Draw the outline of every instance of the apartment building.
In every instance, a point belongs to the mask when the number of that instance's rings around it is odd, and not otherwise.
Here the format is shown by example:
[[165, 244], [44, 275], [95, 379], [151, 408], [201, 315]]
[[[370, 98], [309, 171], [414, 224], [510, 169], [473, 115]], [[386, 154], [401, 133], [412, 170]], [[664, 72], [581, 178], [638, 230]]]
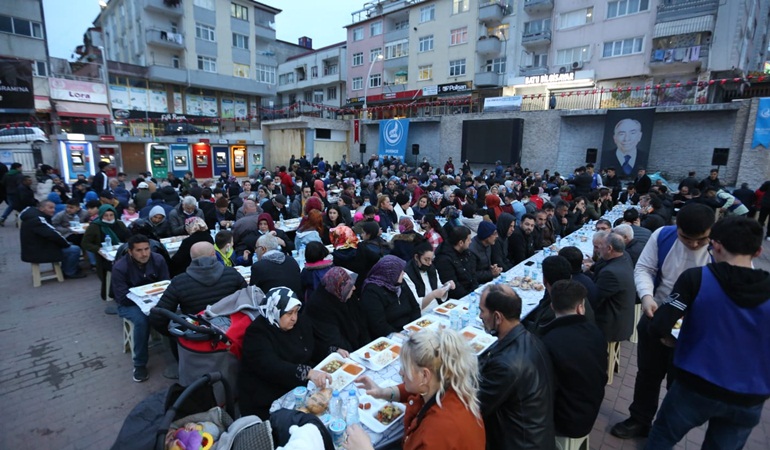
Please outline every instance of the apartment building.
[[[345, 104], [347, 72], [347, 53], [345, 41], [315, 50], [311, 50], [289, 58], [278, 66], [278, 99], [275, 106], [277, 110], [299, 102], [305, 102], [337, 109]], [[309, 38], [300, 38], [300, 43], [309, 42]]]

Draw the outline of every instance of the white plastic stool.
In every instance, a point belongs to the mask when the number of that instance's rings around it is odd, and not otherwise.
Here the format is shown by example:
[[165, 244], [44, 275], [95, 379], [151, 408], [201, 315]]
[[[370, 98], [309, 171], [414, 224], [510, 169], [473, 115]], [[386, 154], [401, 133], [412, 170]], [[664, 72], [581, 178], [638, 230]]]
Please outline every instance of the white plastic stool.
[[634, 325], [633, 332], [630, 338], [630, 342], [635, 344], [638, 343], [637, 325], [639, 322], [641, 318], [641, 304], [636, 304], [635, 306], [634, 321]]
[[52, 265], [52, 269], [48, 271], [41, 271], [41, 264], [33, 263], [31, 264], [32, 268], [33, 287], [40, 287], [43, 281], [51, 280], [55, 279], [59, 282], [63, 282], [64, 278], [60, 262], [49, 263]]
[[608, 343], [608, 367], [607, 372], [608, 378], [607, 385], [611, 385], [613, 381], [614, 373], [619, 370], [620, 359], [620, 343], [616, 341]]
[[579, 438], [571, 438], [559, 436], [555, 437], [557, 450], [589, 450], [589, 435]]
[[123, 317], [123, 353], [126, 353], [130, 351], [133, 356], [134, 341], [133, 334], [133, 322]]

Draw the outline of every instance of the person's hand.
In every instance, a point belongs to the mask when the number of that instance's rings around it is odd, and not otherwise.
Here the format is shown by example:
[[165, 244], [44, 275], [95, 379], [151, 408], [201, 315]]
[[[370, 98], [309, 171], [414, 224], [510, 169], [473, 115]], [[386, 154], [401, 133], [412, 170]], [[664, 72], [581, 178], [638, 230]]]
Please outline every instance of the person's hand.
[[495, 264], [490, 267], [493, 276], [497, 276], [502, 272], [502, 268], [501, 268]]
[[566, 217], [562, 217], [561, 220], [561, 224], [565, 226], [568, 224], [568, 221]]
[[382, 390], [371, 378], [366, 375], [362, 375], [354, 380], [356, 387], [365, 389], [367, 395], [377, 398], [384, 398], [380, 395], [382, 394]]
[[646, 295], [641, 298], [642, 310], [647, 317], [652, 318], [654, 314], [658, 307], [657, 303], [654, 300], [652, 295]]
[[445, 293], [446, 292], [450, 290], [454, 290], [455, 288], [455, 284], [453, 280], [450, 280], [446, 283], [445, 283], [443, 287]]
[[316, 387], [320, 389], [324, 389], [326, 387], [327, 383], [331, 384], [333, 380], [331, 376], [327, 373], [316, 369], [312, 369], [308, 374], [308, 380], [312, 381]]
[[268, 233], [274, 236], [277, 236], [277, 234], [275, 230], [271, 231]]
[[343, 448], [353, 450], [366, 450], [373, 449], [371, 441], [368, 435], [359, 424], [351, 424], [346, 431], [347, 435], [345, 441], [342, 446]]
[[276, 241], [277, 241], [280, 247], [285, 247], [286, 245], [284, 240], [280, 238], [276, 237]]
[[337, 353], [343, 357], [344, 358], [348, 358], [350, 357], [350, 353], [347, 350], [343, 349], [337, 349]]
[[248, 250], [244, 250], [243, 254], [243, 258], [244, 260], [248, 260], [251, 254], [252, 253]]
[[676, 339], [672, 336], [667, 336], [662, 338], [661, 337], [660, 341], [663, 345], [672, 348], [674, 348], [676, 344]]

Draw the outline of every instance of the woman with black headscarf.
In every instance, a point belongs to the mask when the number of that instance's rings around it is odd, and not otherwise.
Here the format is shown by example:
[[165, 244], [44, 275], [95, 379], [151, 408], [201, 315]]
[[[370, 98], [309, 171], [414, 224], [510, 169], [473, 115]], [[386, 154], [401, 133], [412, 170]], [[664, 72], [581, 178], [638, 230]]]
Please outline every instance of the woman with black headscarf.
[[380, 260], [372, 269], [364, 282], [361, 297], [361, 303], [372, 338], [382, 337], [394, 332], [400, 332], [405, 325], [421, 316], [420, 308], [409, 289], [402, 289], [404, 275], [405, 261], [395, 256], [387, 255]]

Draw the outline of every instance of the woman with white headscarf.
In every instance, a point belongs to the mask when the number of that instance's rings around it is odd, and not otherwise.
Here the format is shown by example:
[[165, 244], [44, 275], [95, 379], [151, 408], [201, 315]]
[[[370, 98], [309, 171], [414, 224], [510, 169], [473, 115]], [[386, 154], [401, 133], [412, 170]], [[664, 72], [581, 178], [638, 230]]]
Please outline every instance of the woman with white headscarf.
[[320, 361], [314, 344], [313, 327], [311, 321], [306, 315], [299, 315], [299, 310], [302, 304], [295, 293], [287, 287], [276, 287], [268, 291], [259, 308], [260, 314], [247, 329], [244, 338], [238, 390], [242, 415], [256, 415], [264, 420], [268, 418], [271, 403], [297, 386], [305, 386], [310, 379], [317, 386], [325, 386], [327, 381], [331, 382], [331, 377], [327, 373], [311, 368]]
[[208, 242], [214, 245], [214, 241], [205, 222], [201, 217], [193, 216], [186, 219], [185, 224], [185, 229], [188, 235], [181, 243], [177, 253], [171, 259], [171, 264], [170, 271], [172, 277], [185, 272], [187, 268], [192, 263], [191, 249], [194, 244], [200, 242]]

